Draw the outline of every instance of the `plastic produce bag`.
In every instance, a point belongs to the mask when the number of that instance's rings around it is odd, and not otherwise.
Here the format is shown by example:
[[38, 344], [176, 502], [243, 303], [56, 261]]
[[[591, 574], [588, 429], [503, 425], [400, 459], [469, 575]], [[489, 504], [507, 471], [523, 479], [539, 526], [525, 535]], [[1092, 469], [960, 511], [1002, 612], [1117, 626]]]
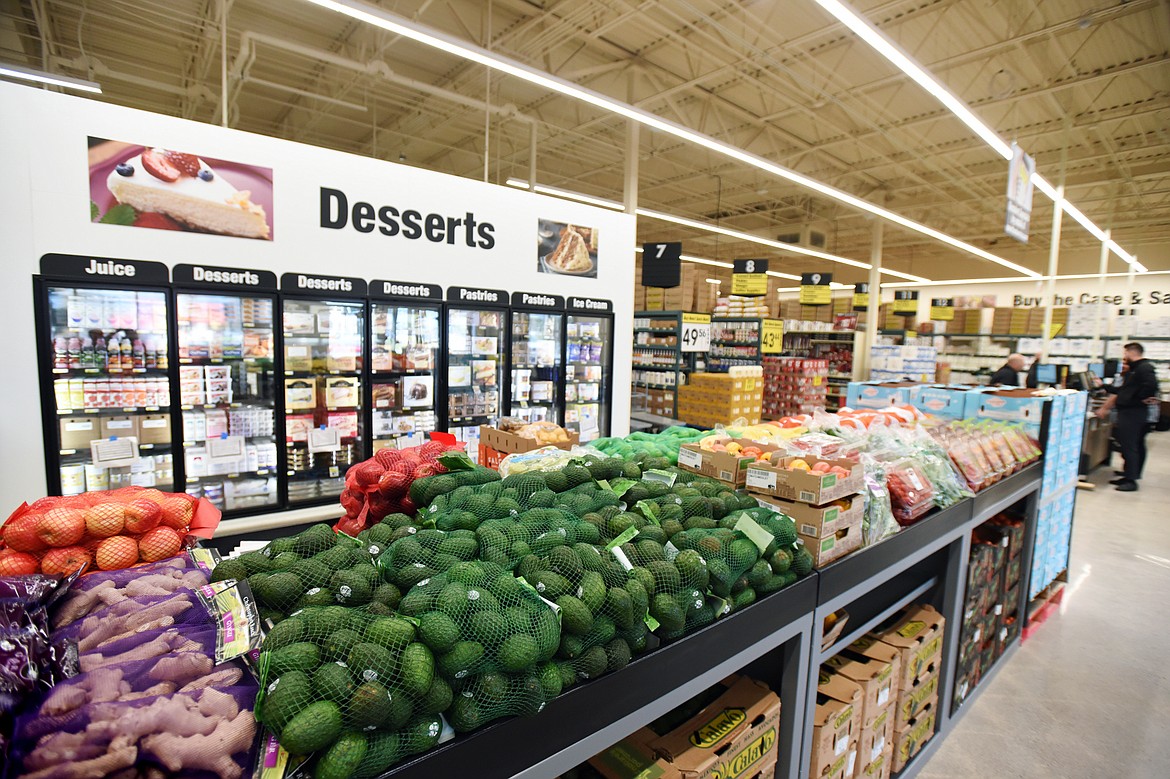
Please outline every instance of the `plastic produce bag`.
[[880, 461], [868, 455], [862, 457], [866, 489], [865, 496], [865, 511], [863, 525], [863, 541], [866, 546], [873, 545], [898, 532], [901, 528], [893, 514], [890, 495], [887, 485], [885, 465]]
[[927, 513], [934, 505], [934, 491], [931, 481], [917, 464], [908, 457], [886, 464], [887, 489], [890, 495], [892, 513], [897, 522], [904, 526], [911, 524]]

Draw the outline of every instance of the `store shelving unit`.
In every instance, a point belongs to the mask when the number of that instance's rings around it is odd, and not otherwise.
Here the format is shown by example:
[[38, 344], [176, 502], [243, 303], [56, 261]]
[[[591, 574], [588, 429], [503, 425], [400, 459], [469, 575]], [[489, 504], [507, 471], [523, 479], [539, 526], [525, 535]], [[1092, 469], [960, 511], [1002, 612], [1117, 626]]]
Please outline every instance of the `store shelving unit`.
[[[633, 409], [677, 418], [677, 387], [686, 383], [686, 374], [694, 369], [694, 353], [682, 352], [682, 319], [684, 311], [641, 311], [635, 313], [631, 391]], [[672, 393], [670, 402], [656, 403], [655, 399], [666, 392]]]
[[711, 345], [706, 357], [706, 371], [711, 372], [726, 372], [730, 367], [760, 365], [762, 357], [762, 345], [763, 319], [746, 317], [712, 317]]
[[864, 338], [863, 333], [855, 331], [785, 330], [782, 353], [787, 356], [819, 358], [829, 360], [828, 384], [829, 391], [826, 401], [827, 410], [832, 411], [843, 405], [847, 384], [856, 379], [856, 356], [861, 348], [860, 343]]

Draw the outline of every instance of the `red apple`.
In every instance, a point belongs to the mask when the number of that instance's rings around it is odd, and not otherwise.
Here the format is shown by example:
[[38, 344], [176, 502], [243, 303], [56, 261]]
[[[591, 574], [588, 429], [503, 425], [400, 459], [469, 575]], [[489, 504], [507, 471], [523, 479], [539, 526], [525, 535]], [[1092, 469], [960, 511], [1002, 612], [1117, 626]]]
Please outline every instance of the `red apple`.
[[179, 553], [182, 545], [182, 536], [169, 526], [160, 526], [144, 534], [138, 543], [138, 552], [144, 562], [152, 562], [175, 556]]
[[126, 509], [125, 504], [106, 502], [100, 503], [85, 510], [85, 517], [86, 529], [90, 535], [99, 538], [107, 538], [116, 535], [122, 531], [125, 523]]
[[127, 505], [125, 511], [125, 532], [137, 534], [144, 533], [155, 528], [162, 522], [162, 507], [153, 500], [141, 498]]
[[49, 546], [56, 547], [67, 547], [80, 541], [86, 530], [86, 520], [83, 511], [70, 508], [58, 507], [50, 510], [41, 516], [37, 526], [37, 535], [42, 542]]
[[42, 551], [48, 547], [38, 535], [37, 531], [41, 515], [31, 511], [13, 519], [8, 520], [0, 529], [0, 536], [6, 546], [13, 550], [33, 553]]
[[378, 489], [384, 496], [393, 498], [404, 494], [409, 487], [412, 479], [406, 475], [393, 470], [388, 470], [380, 478], [378, 484]]
[[50, 549], [43, 557], [41, 561], [41, 571], [46, 574], [57, 574], [66, 575], [91, 564], [91, 558], [89, 551], [83, 547], [77, 546]]
[[0, 551], [0, 576], [16, 576], [36, 574], [40, 569], [40, 563], [33, 555], [10, 549]]
[[186, 531], [189, 527], [194, 511], [195, 498], [185, 494], [175, 494], [167, 496], [160, 504], [161, 514], [161, 524], [176, 530]]
[[117, 570], [131, 567], [138, 562], [139, 554], [138, 543], [131, 537], [118, 535], [103, 540], [97, 547], [95, 551], [95, 561], [98, 568], [102, 570]]

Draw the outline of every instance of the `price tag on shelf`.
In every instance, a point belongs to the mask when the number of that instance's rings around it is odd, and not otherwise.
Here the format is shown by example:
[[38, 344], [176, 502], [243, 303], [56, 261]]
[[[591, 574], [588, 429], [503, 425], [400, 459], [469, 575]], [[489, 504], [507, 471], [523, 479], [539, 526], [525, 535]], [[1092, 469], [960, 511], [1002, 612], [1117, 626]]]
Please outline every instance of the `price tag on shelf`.
[[139, 459], [138, 439], [134, 437], [111, 437], [106, 439], [99, 439], [91, 441], [91, 455], [93, 464], [101, 469], [131, 466]]
[[953, 298], [932, 298], [930, 310], [930, 319], [933, 321], [953, 321], [954, 317], [954, 302]]
[[245, 438], [241, 436], [231, 436], [225, 435], [218, 438], [209, 438], [206, 443], [208, 459], [213, 461], [238, 460], [245, 457]]
[[711, 316], [706, 314], [683, 313], [682, 317], [681, 346], [681, 352], [705, 352], [709, 350], [711, 339]]
[[340, 450], [340, 431], [336, 428], [322, 426], [308, 430], [308, 453], [334, 452]]
[[833, 302], [831, 296], [832, 292], [831, 285], [832, 273], [802, 273], [799, 297], [800, 305], [818, 306], [829, 305]]
[[856, 283], [852, 299], [852, 308], [854, 311], [863, 312], [868, 310], [870, 295], [868, 283]]
[[766, 354], [780, 354], [783, 350], [783, 321], [775, 319], [764, 319], [762, 323], [761, 336], [761, 353]]

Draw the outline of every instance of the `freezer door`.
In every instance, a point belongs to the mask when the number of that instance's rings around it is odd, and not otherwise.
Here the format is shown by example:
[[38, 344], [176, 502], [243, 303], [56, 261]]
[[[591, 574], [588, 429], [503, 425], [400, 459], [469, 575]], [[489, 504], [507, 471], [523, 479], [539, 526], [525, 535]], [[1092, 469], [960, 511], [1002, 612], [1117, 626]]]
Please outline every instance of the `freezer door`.
[[579, 433], [582, 442], [609, 435], [611, 429], [612, 357], [613, 319], [608, 316], [569, 314], [567, 323], [565, 411], [565, 428]]
[[[38, 341], [49, 370], [51, 390], [45, 394], [48, 407], [46, 437], [50, 491], [66, 495], [132, 486], [151, 487], [166, 491], [174, 491], [168, 333], [169, 297], [163, 290], [92, 288], [46, 283], [42, 303], [45, 312]], [[114, 459], [103, 444], [124, 450]]]
[[506, 347], [505, 310], [448, 308], [447, 313], [447, 409], [448, 431], [467, 444], [467, 452], [474, 460], [478, 457], [479, 425], [496, 426], [501, 415]]
[[565, 314], [559, 313], [516, 311], [511, 312], [511, 342], [509, 415], [529, 423], [545, 421], [562, 424], [561, 386], [563, 378], [562, 349], [564, 338]]
[[274, 298], [266, 296], [239, 296], [180, 292], [176, 295], [179, 391], [182, 432], [183, 470], [188, 494], [206, 498], [229, 514], [279, 505], [277, 484], [278, 458], [274, 412], [276, 397], [275, 362]]
[[437, 398], [442, 386], [436, 381], [442, 354], [439, 308], [402, 303], [386, 303], [374, 302], [371, 309], [371, 383], [372, 423], [371, 434], [374, 451], [387, 447], [401, 448], [425, 443], [429, 433], [438, 429]]
[[286, 473], [288, 503], [294, 505], [335, 501], [344, 488], [344, 474], [348, 467], [364, 457], [363, 375], [366, 307], [364, 302], [335, 300], [283, 298], [282, 303]]

